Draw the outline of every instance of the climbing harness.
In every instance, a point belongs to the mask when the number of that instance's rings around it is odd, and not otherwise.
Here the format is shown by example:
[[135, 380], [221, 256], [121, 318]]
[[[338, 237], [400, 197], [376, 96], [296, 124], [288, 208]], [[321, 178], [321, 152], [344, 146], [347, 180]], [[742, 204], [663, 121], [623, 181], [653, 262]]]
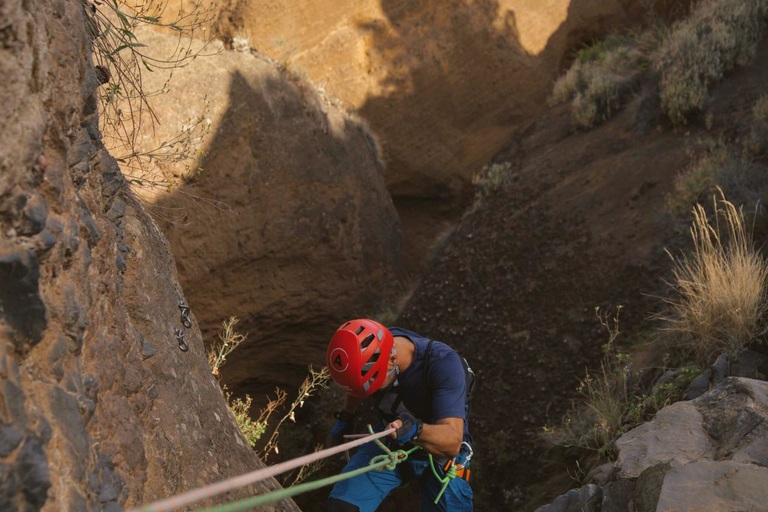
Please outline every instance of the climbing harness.
[[185, 333], [178, 328], [174, 328], [173, 330], [176, 337], [179, 345], [179, 349], [184, 352], [188, 351], [189, 347], [185, 339]]
[[[456, 458], [448, 461], [443, 468], [445, 473], [445, 477], [440, 477], [435, 467], [432, 455], [428, 455], [430, 467], [436, 479], [443, 484], [442, 488], [435, 498], [434, 503], [437, 504], [452, 480], [457, 477], [469, 482], [470, 472], [468, 465], [473, 455], [473, 451], [470, 445], [466, 442], [462, 442], [460, 451]], [[466, 445], [468, 452], [467, 456], [462, 457], [463, 450]]]
[[191, 328], [192, 325], [189, 316], [191, 311], [190, 307], [186, 305], [182, 299], [179, 299], [179, 308], [181, 312], [181, 319], [182, 323], [185, 328]]

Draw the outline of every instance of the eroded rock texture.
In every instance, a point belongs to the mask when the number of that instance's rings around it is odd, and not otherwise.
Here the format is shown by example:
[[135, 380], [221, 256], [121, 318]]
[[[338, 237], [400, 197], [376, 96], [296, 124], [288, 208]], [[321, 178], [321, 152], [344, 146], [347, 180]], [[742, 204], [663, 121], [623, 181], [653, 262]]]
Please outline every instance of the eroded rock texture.
[[[222, 371], [228, 386], [260, 396], [273, 391], [275, 385], [295, 390], [306, 374], [308, 363], [323, 364], [325, 349], [333, 331], [348, 318], [375, 314], [394, 292], [401, 277], [399, 220], [386, 187], [374, 142], [366, 128], [329, 103], [300, 78], [280, 71], [273, 63], [246, 52], [226, 51], [193, 61], [189, 66], [174, 70], [169, 93], [155, 104], [161, 123], [145, 143], [156, 146], [201, 113], [207, 100], [212, 132], [203, 146], [207, 152], [201, 163], [204, 170], [176, 190], [151, 199], [158, 217], [184, 217], [160, 222], [172, 246], [183, 285], [208, 342], [215, 340], [223, 319], [239, 316], [238, 331], [250, 334]], [[147, 31], [141, 34], [142, 41], [161, 54], [173, 52], [177, 38]], [[148, 88], [160, 88], [169, 76], [159, 70], [145, 78]], [[182, 175], [184, 168], [165, 168]]]
[[[167, 241], [128, 188], [114, 160], [101, 146], [97, 120], [96, 78], [90, 62], [81, 2], [8, 0], [0, 4], [0, 99], [4, 113], [0, 121], [0, 403], [0, 511], [118, 511], [262, 466], [242, 439], [206, 363], [201, 335], [193, 319], [191, 328], [182, 327], [178, 301], [185, 300]], [[189, 350], [181, 352], [173, 328], [183, 329]], [[274, 509], [296, 510], [291, 501]], [[277, 487], [275, 482], [267, 482], [260, 490]]]
[[[470, 177], [491, 159], [517, 128], [543, 111], [553, 82], [576, 47], [617, 27], [641, 21], [651, 5], [666, 8], [671, 2], [647, 2], [628, 0], [258, 0], [221, 2], [217, 32], [224, 37], [249, 40], [252, 47], [308, 76], [344, 102], [345, 106], [358, 110], [382, 139], [388, 169], [387, 184], [395, 196], [438, 197], [456, 195], [469, 185]], [[686, 2], [673, 2], [680, 10]]]

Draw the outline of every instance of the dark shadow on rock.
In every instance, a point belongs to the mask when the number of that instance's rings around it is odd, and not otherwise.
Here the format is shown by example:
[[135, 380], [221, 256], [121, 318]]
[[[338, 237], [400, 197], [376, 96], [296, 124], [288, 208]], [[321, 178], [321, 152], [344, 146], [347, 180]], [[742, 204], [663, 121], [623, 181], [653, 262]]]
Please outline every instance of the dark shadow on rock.
[[[306, 374], [308, 364], [323, 365], [325, 348], [334, 330], [347, 318], [374, 314], [394, 296], [401, 275], [399, 221], [381, 174], [381, 164], [365, 129], [328, 105], [298, 80], [262, 62], [259, 68], [233, 73], [229, 87], [229, 105], [202, 161], [203, 172], [175, 192], [163, 198], [156, 206], [163, 209], [185, 208], [184, 223], [163, 223], [163, 229], [172, 245], [183, 287], [208, 345], [218, 338], [222, 322], [233, 315], [242, 319], [235, 329], [249, 337], [230, 357], [222, 370], [225, 384], [238, 393], [251, 393], [260, 405], [277, 384], [293, 394]], [[202, 198], [220, 208], [208, 207], [194, 198]]]

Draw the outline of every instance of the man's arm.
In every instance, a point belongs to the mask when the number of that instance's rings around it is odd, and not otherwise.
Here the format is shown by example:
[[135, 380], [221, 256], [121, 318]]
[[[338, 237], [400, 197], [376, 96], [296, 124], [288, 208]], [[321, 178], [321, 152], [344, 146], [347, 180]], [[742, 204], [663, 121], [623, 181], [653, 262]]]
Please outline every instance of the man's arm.
[[[439, 457], [443, 457], [454, 458], [460, 452], [463, 435], [464, 420], [461, 418], [444, 418], [437, 421], [434, 425], [424, 423], [421, 435], [414, 442], [428, 452]], [[396, 419], [386, 428], [399, 428], [403, 425], [401, 419]], [[397, 433], [392, 433], [389, 437], [397, 438]]]

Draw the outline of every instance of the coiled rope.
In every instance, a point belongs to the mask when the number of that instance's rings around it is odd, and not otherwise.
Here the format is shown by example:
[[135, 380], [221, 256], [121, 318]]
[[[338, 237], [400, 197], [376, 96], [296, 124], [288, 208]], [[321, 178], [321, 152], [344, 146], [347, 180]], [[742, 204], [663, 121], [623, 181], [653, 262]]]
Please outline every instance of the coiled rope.
[[[411, 453], [401, 451], [391, 452], [378, 440], [396, 431], [393, 427], [378, 433], [372, 433], [364, 437], [307, 455], [206, 486], [134, 509], [127, 512], [171, 512], [201, 500], [208, 499], [222, 494], [283, 473], [375, 440], [391, 456], [399, 456], [403, 453]], [[202, 510], [236, 512], [305, 492], [375, 469], [384, 468], [392, 463], [391, 457], [364, 468], [314, 482], [299, 485], [246, 499], [242, 501]], [[226, 508], [228, 507], [245, 507], [243, 508]]]

